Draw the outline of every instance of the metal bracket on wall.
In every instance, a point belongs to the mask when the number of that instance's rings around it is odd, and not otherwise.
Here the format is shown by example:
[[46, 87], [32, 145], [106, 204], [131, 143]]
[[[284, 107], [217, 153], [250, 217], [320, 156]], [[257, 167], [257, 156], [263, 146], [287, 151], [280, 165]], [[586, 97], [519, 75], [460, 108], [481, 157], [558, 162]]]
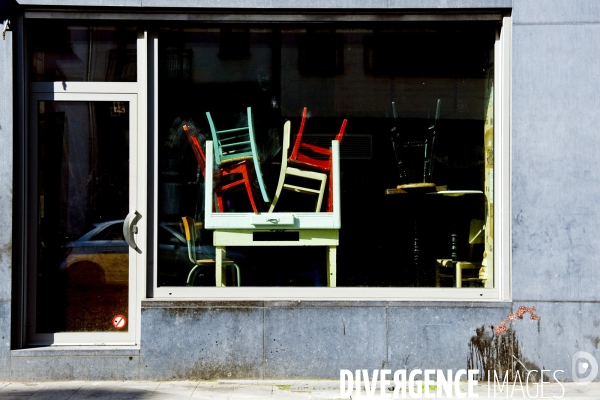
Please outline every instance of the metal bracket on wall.
[[2, 33], [2, 39], [5, 40], [5, 36], [6, 32], [9, 28], [10, 21], [8, 19], [4, 21], [4, 23]]

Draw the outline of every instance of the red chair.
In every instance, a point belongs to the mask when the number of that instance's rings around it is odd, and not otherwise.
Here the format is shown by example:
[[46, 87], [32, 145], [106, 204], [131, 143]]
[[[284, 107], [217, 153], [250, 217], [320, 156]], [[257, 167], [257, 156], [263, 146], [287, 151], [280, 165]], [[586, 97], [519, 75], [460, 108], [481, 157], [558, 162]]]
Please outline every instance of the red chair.
[[[333, 189], [331, 165], [332, 163], [332, 153], [331, 148], [325, 148], [302, 142], [303, 133], [307, 115], [307, 108], [304, 107], [300, 127], [296, 137], [295, 143], [291, 154], [288, 160], [288, 165], [300, 169], [307, 169], [329, 174], [329, 181], [326, 212], [332, 212], [333, 208]], [[347, 123], [347, 119], [344, 119], [340, 129], [335, 138], [338, 142], [342, 141]]]
[[[250, 158], [238, 162], [223, 164], [215, 171], [215, 185], [214, 192], [217, 199], [218, 211], [224, 212], [223, 196], [223, 192], [233, 189], [246, 189], [250, 203], [255, 214], [259, 213], [254, 199], [250, 177], [254, 172], [253, 162]], [[206, 172], [206, 161], [205, 154], [197, 138], [193, 133], [191, 128], [184, 124], [183, 129], [190, 143], [202, 174], [204, 177]], [[234, 175], [241, 175], [241, 179], [238, 178]]]

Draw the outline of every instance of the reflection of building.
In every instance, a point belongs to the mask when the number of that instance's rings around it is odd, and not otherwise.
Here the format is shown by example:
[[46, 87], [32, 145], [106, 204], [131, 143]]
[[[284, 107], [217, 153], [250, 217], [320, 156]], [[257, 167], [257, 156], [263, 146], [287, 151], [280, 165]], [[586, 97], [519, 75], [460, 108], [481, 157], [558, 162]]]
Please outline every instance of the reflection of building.
[[[571, 380], [570, 356], [580, 349], [600, 356], [591, 340], [594, 320], [572, 315], [597, 315], [595, 188], [595, 105], [596, 25], [600, 15], [581, 5], [534, 4], [525, 0], [431, 1], [425, 5], [406, 1], [379, 8], [350, 0], [325, 8], [256, 8], [248, 2], [208, 1], [197, 7], [181, 8], [64, 6], [62, 2], [14, 1], [0, 9], [0, 18], [12, 21], [0, 46], [0, 169], [0, 192], [3, 229], [0, 238], [0, 315], [3, 319], [0, 379], [338, 378], [340, 369], [444, 369], [481, 368], [485, 361], [476, 343], [505, 343], [497, 335], [518, 339], [510, 350], [530, 364], [561, 371]], [[205, 172], [181, 127], [189, 125], [201, 150], [213, 139], [206, 116], [209, 111], [218, 126], [244, 127], [247, 107], [252, 108], [260, 171], [271, 196], [280, 172], [282, 126], [289, 119], [293, 135], [298, 131], [304, 106], [310, 110], [305, 128], [306, 142], [326, 149], [343, 119], [349, 120], [340, 151], [340, 227], [337, 254], [337, 288], [314, 287], [327, 280], [325, 252], [320, 248], [296, 246], [231, 246], [226, 253], [240, 268], [240, 287], [215, 288], [213, 232], [203, 218], [232, 219], [231, 229], [275, 231], [251, 233], [252, 241], [296, 241], [308, 220], [316, 224], [328, 216], [301, 209], [304, 199], [287, 190], [274, 215], [253, 213], [242, 190], [226, 198], [222, 213], [204, 208], [213, 193], [205, 188]], [[186, 286], [190, 260], [181, 217], [194, 217], [198, 250], [206, 264], [194, 286]], [[79, 254], [68, 246], [111, 219], [120, 221], [113, 234], [88, 242]], [[453, 267], [435, 277], [436, 261], [470, 263], [460, 289]], [[85, 318], [101, 313], [127, 316], [127, 329], [115, 330], [109, 318]], [[107, 272], [119, 269], [119, 284], [107, 290]], [[511, 319], [521, 306], [541, 319]], [[430, 193], [455, 194], [473, 193], [454, 201]], [[129, 268], [109, 266], [116, 253]], [[110, 358], [93, 377], [84, 371]], [[399, 187], [399, 167], [406, 169], [406, 182]], [[395, 153], [390, 138], [392, 130], [399, 134]], [[473, 220], [483, 236], [471, 237]], [[521, 368], [505, 361], [500, 370]], [[230, 183], [222, 172], [218, 185]], [[433, 166], [432, 178], [421, 178]]]

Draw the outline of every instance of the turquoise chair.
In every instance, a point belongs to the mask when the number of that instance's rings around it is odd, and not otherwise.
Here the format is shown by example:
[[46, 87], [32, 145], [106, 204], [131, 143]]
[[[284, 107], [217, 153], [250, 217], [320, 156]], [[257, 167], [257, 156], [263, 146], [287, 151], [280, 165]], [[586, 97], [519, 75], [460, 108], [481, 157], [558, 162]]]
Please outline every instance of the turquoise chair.
[[270, 199], [267, 193], [260, 166], [260, 161], [258, 155], [254, 131], [254, 122], [251, 107], [247, 107], [247, 113], [248, 125], [243, 127], [224, 130], [217, 130], [211, 117], [210, 112], [205, 112], [210, 126], [213, 142], [214, 158], [218, 167], [222, 167], [224, 164], [249, 160], [253, 161], [257, 179], [264, 202], [269, 203]]

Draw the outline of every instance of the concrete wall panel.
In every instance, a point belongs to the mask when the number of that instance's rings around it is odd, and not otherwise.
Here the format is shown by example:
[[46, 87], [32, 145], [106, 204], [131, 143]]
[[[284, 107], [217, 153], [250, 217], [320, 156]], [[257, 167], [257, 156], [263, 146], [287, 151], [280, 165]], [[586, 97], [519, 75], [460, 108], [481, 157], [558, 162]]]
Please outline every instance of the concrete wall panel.
[[[540, 317], [540, 321], [531, 321], [528, 314], [524, 315], [523, 320], [516, 320], [511, 325], [515, 331], [521, 353], [526, 362], [552, 372], [544, 372], [551, 378], [554, 371], [560, 370], [564, 372], [557, 372], [556, 377], [568, 381], [573, 381], [572, 367], [575, 353], [582, 351], [589, 353], [596, 361], [600, 361], [600, 304], [594, 303], [535, 302], [527, 305], [536, 308], [535, 314]], [[587, 376], [588, 371], [579, 377]], [[596, 380], [600, 379], [597, 375]]]
[[11, 326], [10, 322], [11, 318], [11, 301], [0, 301], [0, 373], [0, 381], [8, 381], [10, 376], [10, 370], [11, 358], [10, 354], [11, 334]]
[[477, 335], [477, 329], [484, 327], [488, 329], [510, 312], [511, 303], [495, 303], [487, 305], [472, 305], [463, 307], [451, 306], [438, 306], [434, 304], [411, 307], [390, 307], [388, 311], [388, 345], [389, 365], [391, 370], [404, 369], [410, 370], [415, 369], [451, 369], [455, 371], [467, 367], [467, 362], [470, 352], [470, 340]]
[[513, 245], [512, 266], [513, 297], [517, 300], [600, 300], [600, 271], [597, 266], [600, 249], [600, 226], [596, 222], [600, 212], [600, 187], [594, 183], [600, 171], [597, 160], [600, 149], [600, 137], [597, 130], [600, 125], [600, 66], [597, 49], [600, 45], [600, 25], [546, 25], [524, 26], [513, 27], [512, 134], [512, 241]]
[[263, 8], [267, 7], [267, 0], [213, 0], [209, 1], [187, 0], [183, 0], [175, 2], [168, 0], [142, 0], [142, 7], [171, 7], [180, 8], [184, 7], [195, 8]]
[[42, 5], [46, 6], [50, 5], [63, 6], [95, 6], [118, 7], [140, 7], [142, 4], [142, 0], [54, 0], [50, 1], [36, 0], [17, 0], [17, 3], [24, 5], [36, 5], [34, 6]]
[[[4, 39], [0, 39], [0, 172], [0, 232], [0, 380], [8, 379], [10, 359], [11, 302], [12, 282], [12, 253], [13, 179], [13, 63], [13, 31], [6, 31]], [[5, 12], [5, 6], [0, 6], [0, 30], [8, 16]]]
[[[12, 242], [13, 189], [12, 175], [13, 169], [13, 80], [13, 66], [12, 62], [13, 54], [12, 44], [13, 40], [13, 31], [7, 31], [4, 40], [0, 39], [0, 169], [2, 173], [0, 179], [0, 300], [10, 300], [11, 296]], [[4, 23], [4, 19], [0, 18], [0, 30]]]
[[265, 314], [265, 379], [279, 379], [309, 377], [325, 379], [339, 378], [340, 369], [350, 369], [359, 368], [376, 369], [384, 367], [387, 363], [386, 350], [386, 309], [382, 307], [338, 307], [334, 305], [330, 307], [314, 307], [301, 305], [297, 307], [281, 307], [267, 308]]
[[468, 9], [473, 8], [508, 8], [512, 7], [512, 0], [390, 0], [390, 8], [430, 8], [434, 9], [447, 8], [451, 9], [462, 8]]
[[132, 380], [139, 379], [139, 349], [123, 347], [92, 347], [65, 346], [61, 347], [38, 348], [12, 351], [12, 361], [10, 371], [10, 381], [46, 381], [83, 380]]
[[263, 309], [259, 307], [244, 306], [234, 307], [204, 306], [190, 301], [189, 304], [165, 308], [142, 308], [142, 314], [140, 379], [164, 380], [179, 379], [213, 379], [217, 378], [246, 379], [262, 379], [263, 341]]
[[306, 1], [292, 0], [214, 0], [207, 1], [197, 0], [181, 0], [176, 2], [168, 0], [56, 0], [49, 1], [35, 0], [18, 0], [18, 4], [27, 5], [86, 6], [141, 7], [172, 7], [180, 8], [184, 7], [197, 8], [249, 8], [306, 9], [310, 8], [325, 9], [385, 9], [389, 8], [396, 9], [439, 9], [480, 8], [510, 8], [513, 0], [369, 0], [365, 1], [357, 0], [310, 0]]
[[593, 23], [600, 22], [600, 2], [593, 0], [571, 0], [567, 1], [561, 0], [514, 0], [513, 11], [514, 24], [532, 24], [565, 23]]

